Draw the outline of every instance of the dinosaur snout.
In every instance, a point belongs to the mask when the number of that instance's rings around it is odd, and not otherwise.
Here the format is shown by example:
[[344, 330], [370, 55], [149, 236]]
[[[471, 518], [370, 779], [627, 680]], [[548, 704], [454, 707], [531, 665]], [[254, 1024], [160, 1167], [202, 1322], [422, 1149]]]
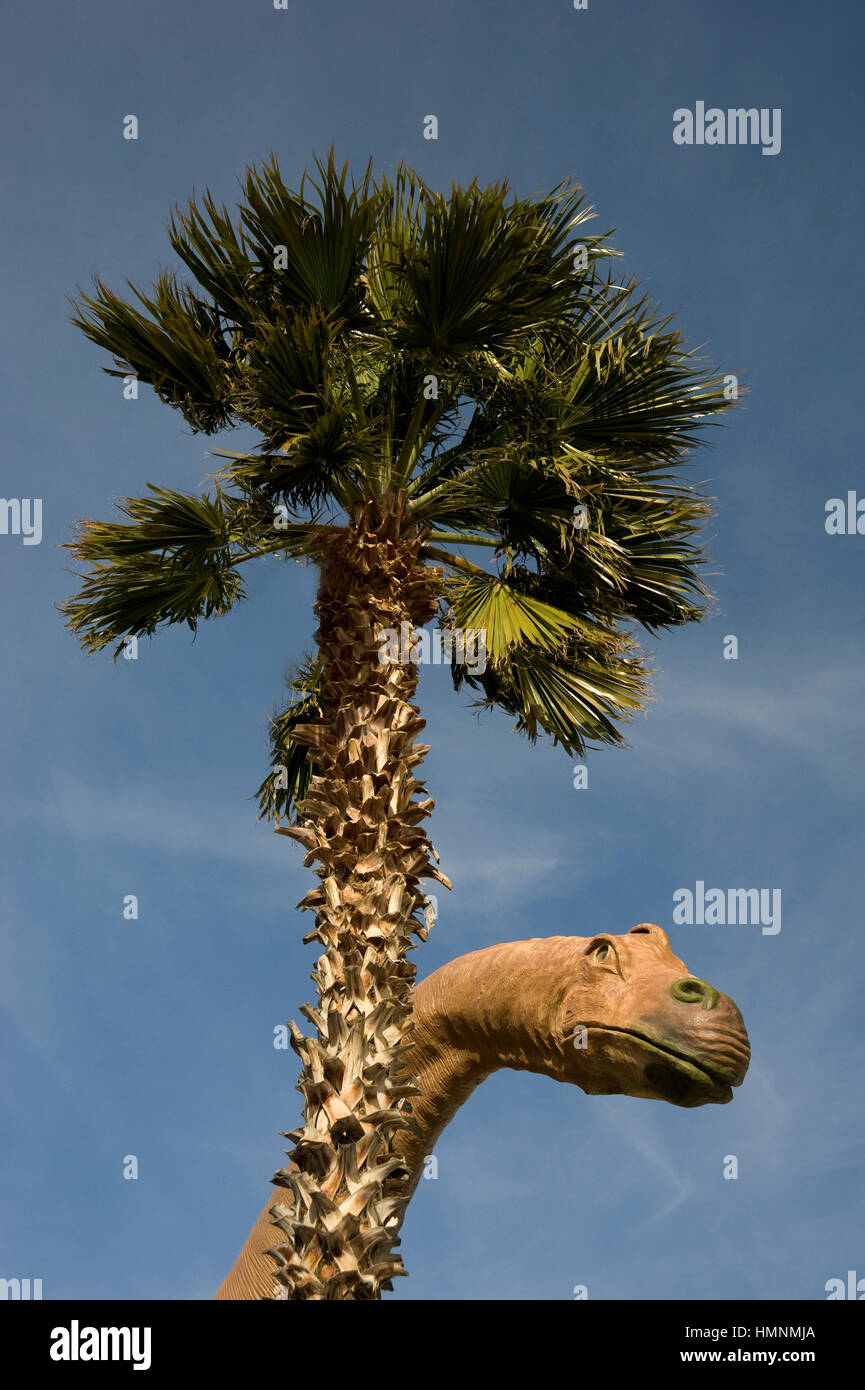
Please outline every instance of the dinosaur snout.
[[697, 977], [687, 976], [670, 983], [667, 995], [675, 1002], [663, 1009], [660, 1023], [669, 1040], [679, 1044], [684, 1055], [702, 1064], [714, 1075], [731, 1086], [741, 1085], [750, 1063], [750, 1045], [741, 1012], [732, 999]]
[[694, 977], [688, 977], [675, 981], [668, 990], [675, 1000], [688, 1004], [698, 1004], [706, 1010], [714, 1008], [721, 997], [716, 989], [705, 982]]

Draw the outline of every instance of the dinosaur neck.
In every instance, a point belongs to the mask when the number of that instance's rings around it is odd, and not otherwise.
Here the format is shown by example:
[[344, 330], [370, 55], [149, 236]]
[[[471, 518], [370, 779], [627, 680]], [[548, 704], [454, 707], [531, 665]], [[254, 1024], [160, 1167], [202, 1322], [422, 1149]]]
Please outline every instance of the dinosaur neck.
[[564, 1061], [556, 1024], [564, 995], [571, 983], [576, 938], [545, 938], [498, 945], [462, 956], [441, 968], [415, 988], [413, 1045], [406, 1059], [407, 1068], [417, 1076], [421, 1094], [412, 1101], [418, 1133], [402, 1132], [395, 1144], [406, 1160], [411, 1188], [415, 1187], [437, 1139], [472, 1091], [491, 1073], [500, 1069], [528, 1070], [561, 1079]]
[[[416, 1131], [398, 1131], [393, 1149], [405, 1159], [410, 1191], [415, 1188], [439, 1135], [474, 1089], [492, 1072], [504, 1068], [538, 1072], [565, 1080], [563, 1051], [556, 1024], [562, 1000], [572, 981], [577, 938], [544, 938], [494, 946], [460, 957], [439, 969], [414, 989], [412, 1046], [406, 1054], [406, 1068], [417, 1077], [421, 1094], [412, 1100]], [[273, 1262], [265, 1252], [281, 1240], [270, 1215], [270, 1207], [284, 1199], [279, 1190], [273, 1191], [232, 1269], [216, 1295], [217, 1299], [264, 1299], [274, 1296]]]

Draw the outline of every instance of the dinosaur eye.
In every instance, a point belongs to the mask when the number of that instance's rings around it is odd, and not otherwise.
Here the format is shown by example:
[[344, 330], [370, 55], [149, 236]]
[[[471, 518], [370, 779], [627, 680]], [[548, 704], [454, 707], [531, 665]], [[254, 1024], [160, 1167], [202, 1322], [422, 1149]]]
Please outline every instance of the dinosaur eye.
[[591, 952], [592, 957], [597, 961], [602, 962], [610, 955], [611, 949], [608, 943], [602, 941]]

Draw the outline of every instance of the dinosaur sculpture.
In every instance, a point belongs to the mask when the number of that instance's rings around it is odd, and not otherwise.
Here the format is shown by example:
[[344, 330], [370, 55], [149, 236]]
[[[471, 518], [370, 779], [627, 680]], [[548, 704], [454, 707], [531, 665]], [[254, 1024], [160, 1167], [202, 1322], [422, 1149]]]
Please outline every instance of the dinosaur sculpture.
[[[443, 966], [415, 987], [412, 998], [414, 1029], [405, 1065], [418, 1079], [420, 1094], [413, 1103], [414, 1129], [398, 1131], [393, 1146], [403, 1160], [412, 1192], [439, 1135], [478, 1084], [501, 1067], [532, 1071], [579, 1086], [587, 1094], [621, 1094], [663, 1100], [684, 1107], [728, 1102], [747, 1071], [751, 1052], [741, 1014], [732, 1000], [692, 975], [672, 950], [666, 933], [656, 924], [639, 924], [622, 936], [540, 938], [498, 945], [464, 955]], [[280, 1204], [291, 1208], [291, 1189], [281, 1188], [278, 1196], [269, 1200], [215, 1298], [223, 1300], [269, 1299], [286, 1293], [275, 1287], [273, 1258], [266, 1252], [280, 1243], [274, 1219]]]

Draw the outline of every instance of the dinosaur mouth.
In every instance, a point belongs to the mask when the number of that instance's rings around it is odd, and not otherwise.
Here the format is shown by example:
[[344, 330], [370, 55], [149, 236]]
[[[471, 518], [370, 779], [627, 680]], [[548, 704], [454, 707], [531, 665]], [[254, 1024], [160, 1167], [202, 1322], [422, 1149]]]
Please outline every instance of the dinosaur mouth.
[[675, 1104], [686, 1107], [692, 1107], [708, 1103], [727, 1104], [733, 1099], [730, 1077], [687, 1050], [673, 1047], [668, 1043], [633, 1029], [599, 1025], [603, 1031], [622, 1034], [633, 1038], [650, 1057], [643, 1071], [644, 1078], [661, 1097]]

